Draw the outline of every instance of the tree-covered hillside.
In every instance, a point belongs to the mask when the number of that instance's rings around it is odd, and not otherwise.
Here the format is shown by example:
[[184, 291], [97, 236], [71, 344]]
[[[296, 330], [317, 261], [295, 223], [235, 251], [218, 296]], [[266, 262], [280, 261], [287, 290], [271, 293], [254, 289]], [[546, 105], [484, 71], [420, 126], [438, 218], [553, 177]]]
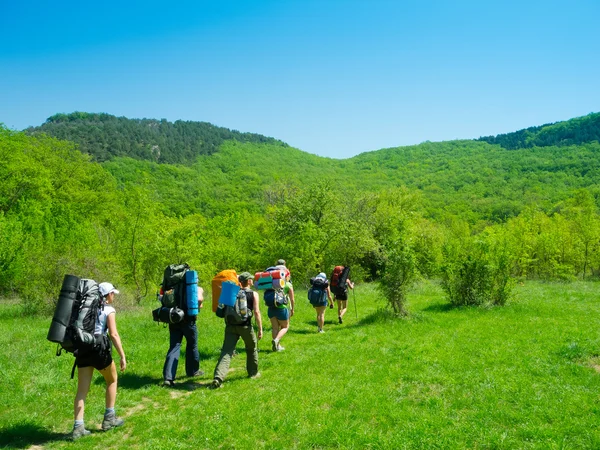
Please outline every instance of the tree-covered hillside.
[[[417, 277], [446, 277], [447, 286], [456, 274], [485, 274], [491, 286], [507, 276], [567, 280], [600, 276], [600, 144], [594, 140], [576, 145], [553, 145], [506, 149], [500, 145], [473, 140], [432, 143], [374, 151], [341, 161], [312, 155], [274, 141], [222, 140], [215, 150], [193, 155], [173, 146], [173, 159], [186, 164], [166, 164], [138, 157], [112, 155], [108, 160], [97, 162], [77, 142], [94, 141], [95, 129], [75, 120], [77, 127], [64, 126], [63, 131], [78, 130], [69, 140], [60, 140], [39, 132], [13, 132], [0, 127], [0, 267], [0, 295], [16, 293], [33, 309], [50, 303], [65, 272], [112, 281], [129, 287], [138, 302], [153, 291], [166, 264], [185, 261], [197, 269], [204, 285], [221, 269], [262, 270], [282, 256], [293, 270], [296, 283], [304, 283], [318, 271], [328, 272], [339, 263], [353, 266], [353, 279], [379, 279], [394, 295], [398, 282]], [[144, 140], [125, 141], [124, 134], [114, 134], [111, 142], [122, 142], [122, 148], [133, 148]], [[576, 119], [560, 126], [588, 128], [588, 121]]]
[[241, 142], [268, 143], [284, 147], [283, 142], [257, 134], [246, 133], [215, 126], [207, 122], [177, 121], [171, 123], [166, 120], [144, 119], [130, 119], [102, 113], [98, 114], [77, 112], [69, 114], [57, 114], [49, 118], [42, 126], [27, 128], [26, 133], [33, 135], [42, 133], [64, 140], [68, 140], [77, 143], [81, 152], [90, 154], [98, 161], [105, 161], [118, 156], [123, 156], [162, 163], [175, 163], [184, 164], [192, 163], [200, 155], [208, 155], [217, 152], [222, 143], [229, 140], [235, 140]]
[[592, 113], [585, 116], [555, 123], [531, 127], [514, 132], [495, 136], [488, 136], [479, 138], [480, 141], [484, 141], [493, 144], [497, 144], [507, 149], [530, 148], [536, 146], [540, 147], [547, 146], [562, 146], [577, 145], [596, 141], [600, 141], [600, 113]]

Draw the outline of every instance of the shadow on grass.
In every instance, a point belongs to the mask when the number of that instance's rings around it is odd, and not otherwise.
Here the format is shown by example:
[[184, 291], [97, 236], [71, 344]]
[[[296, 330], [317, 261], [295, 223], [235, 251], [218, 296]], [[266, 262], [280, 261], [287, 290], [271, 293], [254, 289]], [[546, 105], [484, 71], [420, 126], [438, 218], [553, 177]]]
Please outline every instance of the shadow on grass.
[[457, 309], [457, 307], [449, 303], [435, 303], [437, 304], [432, 304], [422, 309], [422, 311], [433, 312], [446, 312], [451, 311]]
[[[126, 373], [119, 373], [118, 380], [118, 388], [121, 389], [135, 390], [143, 388], [150, 386], [154, 386], [163, 382], [162, 376], [159, 378], [146, 375], [138, 375], [130, 373], [124, 372]], [[95, 384], [105, 384], [104, 378], [98, 377]]]
[[24, 422], [11, 427], [0, 429], [0, 447], [5, 448], [28, 448], [33, 445], [44, 445], [51, 442], [69, 440], [69, 434], [51, 432], [37, 424], [29, 422]]

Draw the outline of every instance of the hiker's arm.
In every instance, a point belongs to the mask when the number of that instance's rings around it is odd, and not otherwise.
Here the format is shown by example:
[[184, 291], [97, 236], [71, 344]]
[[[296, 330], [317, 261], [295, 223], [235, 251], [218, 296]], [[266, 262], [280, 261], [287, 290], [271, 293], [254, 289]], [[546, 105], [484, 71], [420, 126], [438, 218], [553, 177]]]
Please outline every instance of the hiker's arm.
[[331, 290], [330, 292], [330, 287], [327, 287], [326, 291], [327, 295], [329, 301], [332, 301]]
[[202, 287], [198, 286], [197, 292], [198, 304], [200, 310], [203, 306], [204, 298], [204, 291]]
[[259, 305], [260, 303], [258, 293], [254, 292], [253, 299], [253, 304], [254, 314], [256, 318], [256, 323], [258, 328], [258, 332], [257, 337], [259, 340], [262, 338], [263, 334], [262, 319]]
[[291, 307], [290, 312], [290, 316], [293, 316], [295, 307], [294, 291], [293, 287], [290, 287], [289, 292], [290, 303]]
[[124, 371], [126, 367], [126, 359], [121, 342], [117, 329], [115, 313], [108, 314], [107, 321], [108, 329], [111, 340], [119, 355], [120, 359], [120, 370]]
[[354, 283], [349, 279], [347, 279], [347, 283], [350, 288], [353, 289], [354, 289]]

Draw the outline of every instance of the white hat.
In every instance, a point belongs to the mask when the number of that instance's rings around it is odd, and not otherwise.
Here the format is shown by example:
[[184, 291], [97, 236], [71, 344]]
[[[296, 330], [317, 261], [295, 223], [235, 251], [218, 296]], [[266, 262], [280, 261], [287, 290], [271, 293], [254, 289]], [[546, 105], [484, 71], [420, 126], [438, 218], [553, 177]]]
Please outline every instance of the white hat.
[[321, 273], [323, 272], [319, 273], [316, 277], [317, 278], [321, 278], [325, 280], [327, 278], [325, 273]]
[[107, 282], [103, 282], [99, 284], [99, 290], [102, 297], [106, 297], [108, 295], [113, 292], [116, 294], [118, 294], [121, 292], [115, 288], [111, 283]]

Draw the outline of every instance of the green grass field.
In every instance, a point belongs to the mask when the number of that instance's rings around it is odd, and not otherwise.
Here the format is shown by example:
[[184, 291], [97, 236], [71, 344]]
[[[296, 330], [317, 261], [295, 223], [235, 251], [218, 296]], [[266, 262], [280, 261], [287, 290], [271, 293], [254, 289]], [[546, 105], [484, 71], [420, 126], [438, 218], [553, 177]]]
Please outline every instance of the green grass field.
[[[383, 312], [384, 304], [372, 284], [356, 287], [357, 320], [352, 300], [344, 325], [337, 324], [337, 314], [328, 309], [324, 334], [317, 334], [315, 316], [304, 291], [298, 292], [298, 307], [287, 336], [283, 339], [284, 353], [270, 352], [270, 327], [265, 312], [265, 338], [259, 343], [261, 379], [247, 379], [242, 345], [222, 390], [207, 390], [222, 343], [223, 324], [206, 306], [198, 320], [201, 367], [207, 374], [202, 378], [184, 379], [176, 389], [161, 388], [163, 360], [168, 347], [168, 330], [151, 321], [152, 301], [142, 309], [118, 310], [117, 321], [128, 359], [128, 370], [120, 376], [117, 413], [126, 419], [124, 427], [104, 433], [99, 430], [104, 408], [104, 381], [98, 373], [86, 404], [86, 425], [94, 434], [74, 443], [65, 440], [72, 427], [72, 405], [77, 383], [69, 378], [73, 360], [72, 355], [54, 356], [56, 346], [45, 340], [51, 318], [13, 318], [19, 307], [9, 302], [0, 303], [0, 446], [11, 448], [188, 448], [291, 449], [322, 448], [563, 449], [600, 448], [600, 304], [596, 283], [553, 284], [531, 283], [516, 287], [516, 298], [504, 308], [449, 308], [437, 283], [424, 283], [410, 294], [410, 319], [391, 320]], [[183, 360], [178, 371], [184, 373]]]

